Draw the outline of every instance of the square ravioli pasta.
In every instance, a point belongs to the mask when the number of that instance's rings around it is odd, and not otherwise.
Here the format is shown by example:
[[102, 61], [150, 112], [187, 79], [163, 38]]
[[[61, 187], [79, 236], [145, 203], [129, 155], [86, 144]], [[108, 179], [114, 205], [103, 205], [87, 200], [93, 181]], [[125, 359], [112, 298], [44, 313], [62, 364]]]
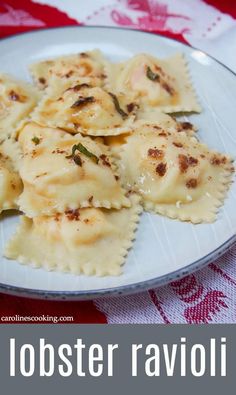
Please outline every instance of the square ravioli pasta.
[[5, 210], [13, 209], [17, 208], [17, 200], [22, 191], [22, 182], [19, 175], [18, 171], [18, 167], [20, 158], [20, 151], [18, 145], [13, 139], [8, 139], [0, 144], [0, 213]]
[[79, 134], [73, 136], [58, 129], [45, 128], [33, 123], [26, 123], [18, 133], [18, 139], [23, 152], [23, 156], [20, 167], [20, 175], [24, 185], [24, 189], [18, 201], [20, 208], [28, 217], [32, 217], [42, 215], [51, 215], [54, 213], [62, 213], [66, 210], [74, 210], [80, 207], [96, 207], [115, 208], [119, 209], [123, 206], [130, 207], [130, 201], [125, 195], [125, 190], [122, 188], [110, 155], [109, 149], [99, 140], [93, 140], [88, 137], [84, 137]]
[[13, 133], [15, 128], [21, 120], [29, 114], [38, 102], [40, 96], [38, 92], [34, 87], [29, 84], [15, 80], [11, 77], [7, 75], [0, 74], [0, 141], [2, 141]]
[[35, 82], [39, 88], [44, 89], [51, 84], [52, 79], [56, 77], [62, 80], [74, 79], [87, 77], [96, 85], [102, 85], [105, 77], [104, 72], [104, 68], [105, 60], [102, 54], [99, 50], [94, 50], [92, 51], [84, 52], [76, 54], [68, 55], [63, 56], [52, 59], [46, 60], [41, 61], [30, 66], [30, 71], [33, 78]]
[[126, 133], [116, 136], [106, 136], [104, 139], [105, 143], [109, 146], [112, 152], [115, 157], [119, 156], [119, 154], [123, 144], [125, 144], [127, 137], [128, 136], [133, 133], [133, 130], [136, 130], [144, 125], [144, 128], [148, 127], [152, 127], [160, 134], [166, 135], [167, 133], [171, 133], [175, 132], [178, 133], [183, 131], [190, 136], [194, 135], [197, 129], [194, 125], [187, 121], [178, 121], [173, 117], [167, 114], [161, 112], [145, 111], [143, 112], [138, 112], [136, 115], [136, 119], [133, 124], [130, 132]]
[[26, 264], [30, 263], [36, 267], [40, 267], [50, 270], [79, 274], [103, 276], [108, 275], [112, 276], [121, 274], [121, 265], [123, 264], [129, 248], [131, 247], [141, 210], [139, 203], [140, 198], [136, 195], [129, 196], [133, 205], [129, 208], [123, 208], [120, 210], [111, 210], [92, 208], [85, 208], [49, 217], [37, 217], [30, 219], [26, 217], [22, 217], [18, 230], [6, 247], [5, 256], [10, 259], [16, 259], [20, 262]]
[[106, 71], [107, 78], [106, 87], [117, 94], [128, 94], [133, 93], [133, 100], [143, 109], [150, 108], [155, 108], [167, 113], [176, 112], [191, 111], [200, 112], [201, 109], [197, 101], [189, 76], [185, 60], [182, 54], [179, 53], [166, 59], [159, 59], [147, 54], [139, 54], [124, 62], [119, 64], [108, 64]]
[[135, 191], [141, 195], [144, 208], [166, 216], [184, 221], [191, 221], [192, 223], [211, 222], [215, 220], [218, 207], [222, 205], [227, 190], [231, 181], [234, 170], [231, 158], [208, 149], [206, 145], [202, 144], [194, 137], [189, 136], [184, 132], [174, 133], [159, 131], [152, 125], [142, 126], [133, 133], [126, 137], [126, 143], [121, 147], [119, 164], [121, 179], [126, 188]]
[[54, 78], [45, 93], [44, 97], [35, 110], [32, 115], [32, 120], [46, 126], [62, 128], [73, 134], [80, 133], [87, 135], [97, 136], [116, 135], [127, 132], [132, 124], [134, 118], [133, 109], [129, 112], [127, 109], [127, 97], [124, 95], [116, 96], [112, 93], [105, 90], [101, 87], [92, 85], [87, 79], [82, 79], [75, 81], [70, 81], [62, 82]]

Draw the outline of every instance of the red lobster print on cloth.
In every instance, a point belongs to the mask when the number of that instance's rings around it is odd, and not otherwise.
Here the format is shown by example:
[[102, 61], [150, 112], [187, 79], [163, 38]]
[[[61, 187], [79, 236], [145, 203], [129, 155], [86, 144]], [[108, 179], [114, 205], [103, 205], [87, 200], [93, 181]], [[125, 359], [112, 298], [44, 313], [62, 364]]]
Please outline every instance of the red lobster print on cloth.
[[[41, 29], [49, 27], [81, 24], [86, 25], [95, 25], [125, 27], [157, 33], [180, 40], [207, 51], [221, 60], [236, 71], [236, 61], [232, 47], [236, 40], [236, 3], [230, 0], [223, 1], [217, 0], [88, 0], [84, 3], [80, 0], [4, 0], [0, 2], [0, 37], [35, 29]], [[66, 317], [73, 316], [73, 321], [64, 321], [68, 323], [162, 323], [166, 324], [177, 323], [204, 324], [209, 323], [236, 323], [236, 245], [228, 253], [202, 270], [163, 287], [134, 295], [112, 298], [97, 299], [92, 302], [68, 302], [38, 301], [0, 294], [0, 322], [7, 322], [4, 317], [19, 315], [24, 316], [40, 316], [44, 314], [48, 316]]]
[[206, 268], [194, 274], [192, 274], [180, 280], [172, 282], [167, 286], [152, 290], [133, 296], [126, 296], [117, 298], [101, 299], [97, 300], [96, 304], [99, 309], [104, 312], [107, 317], [109, 323], [128, 323], [132, 322], [143, 323], [187, 323], [192, 324], [215, 323], [236, 323], [236, 246], [229, 252]]
[[111, 13], [111, 17], [114, 22], [118, 25], [125, 27], [126, 26], [141, 30], [145, 30], [153, 32], [166, 32], [167, 36], [181, 39], [181, 41], [185, 41], [183, 37], [183, 33], [187, 32], [189, 28], [182, 28], [177, 32], [168, 29], [167, 22], [169, 18], [175, 18], [179, 20], [191, 20], [188, 16], [172, 13], [168, 11], [168, 6], [159, 2], [151, 3], [147, 0], [127, 0], [126, 3], [128, 9], [134, 11], [134, 14], [137, 13], [133, 19], [128, 17], [125, 13], [120, 12], [117, 10], [113, 10]]

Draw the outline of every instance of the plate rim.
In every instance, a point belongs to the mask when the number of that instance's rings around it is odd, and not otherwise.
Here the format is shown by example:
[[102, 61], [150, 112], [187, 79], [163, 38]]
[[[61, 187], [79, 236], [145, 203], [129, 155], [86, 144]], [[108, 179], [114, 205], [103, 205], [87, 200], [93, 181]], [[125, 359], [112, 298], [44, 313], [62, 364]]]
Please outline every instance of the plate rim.
[[[53, 291], [30, 288], [28, 288], [0, 283], [0, 292], [12, 295], [37, 299], [60, 300], [88, 300], [102, 297], [117, 296], [133, 294], [166, 285], [167, 284], [173, 281], [178, 280], [202, 268], [214, 260], [220, 257], [230, 249], [236, 241], [236, 233], [217, 248], [206, 255], [191, 263], [184, 268], [176, 270], [164, 275], [147, 280], [141, 281], [135, 283], [108, 288], [104, 288], [93, 290], [65, 291]], [[0, 38], [0, 43], [9, 40], [29, 34], [39, 34], [45, 31], [67, 29], [65, 28], [82, 29], [103, 29], [112, 30], [131, 31], [137, 33], [155, 36], [159, 37], [165, 41], [174, 41], [179, 43], [179, 44], [198, 51], [210, 58], [225, 69], [229, 71], [232, 75], [236, 76], [236, 72], [206, 52], [195, 47], [187, 43], [184, 43], [173, 37], [167, 37], [159, 33], [156, 33], [143, 30], [138, 30], [130, 28], [111, 26], [99, 26], [95, 25], [91, 26], [77, 25], [68, 25], [64, 26], [41, 28], [29, 31], [22, 32], [10, 35], [10, 36]]]
[[78, 300], [89, 300], [104, 297], [110, 297], [130, 295], [156, 288], [166, 285], [173, 281], [179, 280], [184, 277], [203, 268], [205, 266], [214, 260], [219, 258], [231, 248], [236, 241], [236, 235], [233, 236], [212, 252], [194, 262], [182, 269], [178, 269], [170, 273], [152, 279], [139, 282], [129, 285], [129, 284], [121, 286], [94, 290], [68, 291], [47, 291], [36, 289], [27, 288], [9, 285], [0, 283], [0, 292], [3, 291], [7, 294], [35, 299], [43, 299], [63, 301], [64, 300], [69, 300], [73, 301]]

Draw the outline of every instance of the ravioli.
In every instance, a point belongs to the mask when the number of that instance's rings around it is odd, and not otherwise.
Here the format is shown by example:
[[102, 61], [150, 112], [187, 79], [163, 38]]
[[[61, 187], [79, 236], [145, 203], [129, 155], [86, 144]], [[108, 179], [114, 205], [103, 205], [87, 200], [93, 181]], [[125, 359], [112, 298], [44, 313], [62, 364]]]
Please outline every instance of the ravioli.
[[74, 79], [86, 77], [92, 81], [97, 85], [101, 85], [105, 77], [104, 72], [104, 63], [105, 61], [102, 54], [99, 50], [93, 50], [95, 51], [90, 51], [56, 58], [39, 62], [34, 64], [30, 66], [30, 71], [36, 84], [42, 89], [45, 89], [50, 84], [53, 77], [56, 77], [63, 80]]
[[136, 130], [133, 134], [128, 136], [120, 154], [120, 171], [121, 179], [127, 189], [136, 191], [141, 195], [145, 209], [173, 218], [194, 223], [211, 222], [215, 220], [218, 208], [222, 205], [234, 171], [231, 158], [210, 150], [205, 145], [200, 143], [195, 137], [190, 137], [184, 132], [163, 134], [150, 125]]
[[174, 132], [179, 132], [183, 131], [190, 135], [194, 135], [197, 129], [197, 127], [190, 122], [188, 121], [183, 121], [172, 116], [162, 112], [149, 109], [148, 111], [148, 109], [144, 111], [138, 111], [136, 114], [136, 120], [137, 120], [139, 124], [151, 124], [155, 125], [156, 128], [163, 129], [163, 131]]
[[94, 50], [41, 61], [30, 66], [30, 71], [36, 86], [17, 81], [8, 76], [0, 74], [0, 212], [10, 209], [19, 209], [23, 214], [16, 232], [5, 248], [6, 257], [37, 268], [79, 275], [113, 276], [122, 274], [122, 266], [133, 242], [140, 215], [143, 209], [171, 218], [196, 224], [214, 222], [219, 208], [223, 203], [235, 171], [232, 159], [228, 156], [211, 150], [195, 137], [197, 128], [190, 123], [169, 115], [180, 115], [184, 112], [200, 112], [201, 108], [190, 80], [186, 59], [179, 53], [163, 60], [147, 54], [139, 54], [119, 64], [109, 63], [99, 50]]
[[[92, 207], [118, 208], [130, 205], [130, 201], [125, 195], [125, 191], [121, 186], [110, 155], [109, 149], [104, 145], [87, 137], [83, 137], [79, 134], [72, 136], [66, 133], [61, 137], [61, 131], [44, 128], [35, 124], [30, 123], [25, 125], [19, 134], [19, 142], [23, 149], [23, 157], [20, 169], [20, 173], [24, 186], [24, 190], [20, 197], [18, 202], [21, 209], [28, 217], [32, 217], [42, 215], [51, 215], [55, 213], [62, 213], [66, 210], [70, 209], [74, 210], [80, 207]], [[48, 137], [49, 133], [52, 133], [52, 138]], [[32, 142], [34, 147], [29, 147]], [[28, 137], [31, 141], [27, 143]]]
[[17, 208], [17, 200], [19, 196], [22, 191], [22, 184], [21, 180], [19, 176], [18, 169], [20, 158], [20, 152], [16, 142], [9, 139], [0, 144], [0, 213], [5, 210]]
[[21, 223], [16, 233], [8, 245], [5, 252], [5, 256], [10, 259], [16, 259], [20, 262], [26, 264], [30, 263], [37, 267], [42, 267], [49, 270], [54, 270], [79, 274], [103, 276], [108, 275], [112, 276], [121, 274], [123, 263], [134, 238], [141, 208], [139, 204], [139, 199], [137, 195], [131, 195], [132, 206], [129, 208], [124, 208], [120, 210], [110, 210], [94, 208], [85, 208], [74, 211], [70, 210], [65, 213], [49, 217], [42, 216], [31, 219], [24, 217], [21, 219]]
[[141, 108], [158, 108], [162, 111], [168, 113], [174, 112], [191, 111], [200, 112], [201, 109], [197, 101], [188, 73], [185, 60], [182, 54], [179, 53], [166, 59], [158, 59], [150, 55], [144, 54], [137, 55], [125, 62], [118, 64], [109, 64], [106, 71], [107, 77], [107, 89], [110, 89], [116, 93], [121, 93], [126, 94], [132, 92], [134, 101], [139, 104]]
[[73, 134], [80, 133], [87, 135], [97, 136], [114, 135], [120, 134], [129, 130], [135, 116], [124, 111], [123, 106], [123, 101], [125, 101], [125, 96], [119, 96], [119, 98], [99, 87], [94, 87], [87, 83], [81, 81], [78, 83], [71, 85], [71, 82], [63, 83], [58, 83], [58, 80], [54, 79], [51, 85], [47, 90], [46, 94], [32, 115], [32, 119], [40, 124], [52, 127], [59, 127], [64, 129]]
[[19, 121], [28, 115], [37, 103], [39, 95], [36, 89], [32, 85], [28, 84], [15, 80], [9, 76], [0, 74], [0, 142], [4, 140], [7, 137], [12, 135]]
[[136, 120], [132, 126], [132, 128], [129, 133], [124, 134], [116, 136], [109, 136], [105, 137], [105, 142], [111, 149], [113, 154], [116, 156], [119, 154], [120, 150], [125, 143], [127, 138], [132, 132], [138, 128], [142, 129], [142, 125], [144, 125], [144, 130], [150, 130], [145, 126], [149, 126], [151, 127], [160, 134], [160, 133], [164, 135], [175, 132], [179, 133], [183, 131], [190, 136], [195, 134], [195, 132], [197, 129], [194, 125], [187, 121], [178, 121], [173, 117], [167, 114], [160, 112], [147, 111], [143, 111], [136, 114]]

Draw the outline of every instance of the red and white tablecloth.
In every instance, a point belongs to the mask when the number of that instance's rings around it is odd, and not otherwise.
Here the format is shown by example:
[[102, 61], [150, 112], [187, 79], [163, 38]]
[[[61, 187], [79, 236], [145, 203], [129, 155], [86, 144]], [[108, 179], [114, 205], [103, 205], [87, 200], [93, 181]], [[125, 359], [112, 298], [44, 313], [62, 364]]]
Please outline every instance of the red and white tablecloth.
[[[0, 0], [0, 38], [25, 31], [49, 27], [81, 24], [86, 25], [95, 25], [125, 27], [150, 31], [176, 38], [206, 51], [224, 63], [236, 72], [236, 0], [93, 0]], [[217, 323], [236, 323], [236, 244], [228, 253], [202, 270], [164, 287], [141, 293], [137, 295], [102, 299], [86, 302], [60, 302], [33, 300], [0, 294], [0, 317], [13, 316], [67, 316], [73, 317], [74, 323]]]

